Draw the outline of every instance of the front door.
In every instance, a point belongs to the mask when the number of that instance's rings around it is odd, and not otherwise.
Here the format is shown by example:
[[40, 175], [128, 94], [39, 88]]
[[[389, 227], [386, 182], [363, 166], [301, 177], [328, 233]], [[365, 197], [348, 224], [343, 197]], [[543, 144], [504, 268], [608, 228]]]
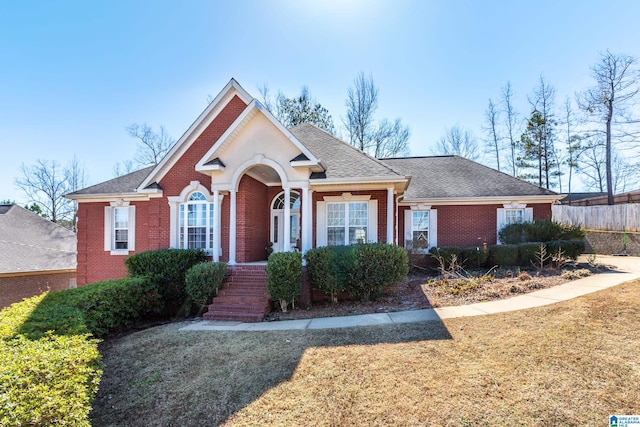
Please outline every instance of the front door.
[[[272, 202], [271, 207], [270, 236], [270, 240], [272, 243], [273, 252], [280, 252], [284, 251], [284, 228], [285, 224], [284, 209], [284, 191], [275, 197]], [[300, 195], [295, 191], [291, 191], [290, 198], [290, 223], [286, 226], [290, 227], [290, 235], [291, 237], [290, 246], [292, 250], [299, 246], [300, 236]]]

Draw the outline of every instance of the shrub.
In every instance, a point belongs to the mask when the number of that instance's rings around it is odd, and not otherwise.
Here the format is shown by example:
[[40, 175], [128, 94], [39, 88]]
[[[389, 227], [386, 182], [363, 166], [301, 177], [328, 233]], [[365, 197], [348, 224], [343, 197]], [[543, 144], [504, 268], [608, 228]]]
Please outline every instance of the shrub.
[[567, 258], [574, 260], [581, 254], [585, 251], [585, 245], [584, 241], [580, 240], [555, 240], [547, 243], [548, 251], [551, 254], [557, 253], [560, 250], [562, 250]]
[[227, 274], [227, 264], [223, 262], [204, 262], [195, 265], [188, 270], [185, 275], [186, 291], [188, 297], [190, 301], [201, 306], [209, 304], [222, 284]]
[[29, 321], [22, 326], [20, 332], [27, 334], [31, 337], [40, 337], [45, 335], [48, 330], [60, 335], [73, 335], [89, 333], [99, 337], [128, 327], [156, 312], [161, 305], [160, 299], [156, 287], [145, 277], [108, 280], [62, 291], [48, 293], [43, 299], [35, 310], [30, 314]]
[[538, 259], [538, 254], [540, 250], [541, 242], [529, 242], [518, 245], [518, 265], [525, 266], [529, 267], [535, 264]]
[[404, 249], [390, 244], [382, 243], [356, 244], [352, 246], [357, 259], [357, 280], [349, 283], [349, 287], [346, 289], [352, 296], [357, 296], [366, 301], [377, 298], [378, 294], [386, 288], [393, 285], [399, 281], [405, 279], [408, 273], [408, 255]]
[[[0, 311], [0, 373], [2, 377], [0, 384], [0, 425], [31, 425], [35, 426], [58, 425], [90, 426], [89, 414], [92, 400], [97, 390], [101, 374], [100, 357], [97, 346], [98, 342], [87, 334], [61, 334], [69, 325], [62, 325], [59, 329], [53, 320], [50, 325], [53, 332], [39, 336], [26, 334], [22, 331], [27, 330], [35, 312], [39, 310], [49, 294], [45, 294], [22, 301]], [[81, 318], [82, 314], [79, 310], [73, 315]]]
[[551, 220], [537, 221], [511, 224], [504, 227], [499, 231], [499, 238], [502, 243], [509, 244], [514, 244], [530, 242], [547, 242], [557, 240], [581, 240], [584, 236], [584, 232], [579, 226], [567, 226]]
[[461, 255], [462, 261], [464, 266], [468, 268], [477, 268], [485, 266], [486, 262], [488, 258], [488, 250], [485, 254], [483, 248], [479, 247], [461, 248]]
[[462, 262], [461, 254], [462, 250], [460, 248], [451, 246], [452, 247], [432, 247], [428, 252], [435, 258], [441, 258], [444, 264], [444, 268], [448, 271], [451, 267], [452, 263], [456, 263], [461, 264]]
[[271, 298], [280, 302], [280, 306], [283, 312], [287, 312], [287, 307], [290, 302], [295, 309], [295, 300], [300, 296], [302, 285], [302, 258], [300, 252], [278, 252], [270, 255], [267, 264], [267, 286]]
[[207, 255], [204, 251], [197, 249], [162, 249], [143, 252], [127, 258], [125, 262], [129, 272], [130, 276], [147, 276], [157, 286], [164, 305], [163, 311], [165, 315], [178, 315], [185, 312], [186, 293], [185, 286], [185, 276], [188, 269], [197, 264], [207, 261]]
[[489, 262], [494, 265], [505, 266], [510, 266], [517, 265], [519, 253], [517, 245], [491, 245], [489, 248]]
[[321, 247], [308, 250], [304, 257], [307, 263], [307, 271], [310, 284], [313, 289], [329, 294], [333, 303], [337, 302], [337, 294], [344, 289], [343, 282], [336, 279], [336, 273], [335, 264], [337, 260], [336, 251], [328, 247]]

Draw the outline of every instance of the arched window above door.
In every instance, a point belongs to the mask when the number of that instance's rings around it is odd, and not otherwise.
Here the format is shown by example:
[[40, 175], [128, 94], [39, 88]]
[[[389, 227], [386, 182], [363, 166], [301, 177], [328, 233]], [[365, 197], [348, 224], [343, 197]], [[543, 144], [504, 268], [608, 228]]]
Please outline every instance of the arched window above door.
[[[285, 195], [283, 191], [279, 195], [274, 198], [272, 205], [272, 210], [283, 210], [285, 206]], [[290, 208], [296, 210], [300, 210], [300, 197], [299, 193], [295, 191], [290, 191]]]

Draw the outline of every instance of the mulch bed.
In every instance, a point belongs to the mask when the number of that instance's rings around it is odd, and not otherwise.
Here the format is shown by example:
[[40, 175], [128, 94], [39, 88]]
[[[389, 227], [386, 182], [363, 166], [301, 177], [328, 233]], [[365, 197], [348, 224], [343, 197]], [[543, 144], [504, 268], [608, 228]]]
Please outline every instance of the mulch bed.
[[342, 316], [424, 309], [434, 307], [455, 306], [502, 299], [559, 285], [578, 278], [577, 274], [589, 275], [609, 269], [605, 266], [594, 266], [576, 263], [568, 265], [561, 269], [545, 269], [541, 271], [530, 269], [500, 269], [489, 272], [487, 278], [477, 279], [487, 271], [479, 271], [469, 274], [476, 279], [459, 278], [442, 281], [440, 275], [418, 274], [410, 275], [408, 279], [392, 288], [386, 290], [374, 301], [365, 302], [344, 300], [334, 304], [327, 302], [316, 303], [307, 307], [298, 307], [285, 313], [273, 311], [266, 319], [268, 321], [301, 319]]

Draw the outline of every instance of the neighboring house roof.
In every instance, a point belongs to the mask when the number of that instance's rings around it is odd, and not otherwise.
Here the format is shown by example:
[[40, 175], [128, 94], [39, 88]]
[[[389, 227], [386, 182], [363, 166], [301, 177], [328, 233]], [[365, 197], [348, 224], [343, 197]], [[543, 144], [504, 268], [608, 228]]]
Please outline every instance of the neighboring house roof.
[[136, 189], [154, 169], [156, 166], [151, 166], [92, 186], [74, 192], [67, 195], [71, 197], [76, 196], [110, 194], [122, 194], [133, 193]]
[[69, 230], [17, 205], [0, 205], [0, 259], [0, 274], [45, 271], [71, 270], [76, 268], [76, 236], [74, 232]]
[[396, 179], [405, 177], [395, 171], [393, 167], [372, 157], [312, 124], [303, 123], [288, 130], [318, 158], [327, 166], [323, 176], [327, 179], [389, 178]]
[[563, 194], [564, 197], [560, 200], [561, 204], [570, 204], [570, 203], [587, 199], [599, 197], [606, 197], [608, 193], [604, 192], [584, 192], [582, 193], [577, 193]]
[[381, 159], [382, 162], [392, 167], [403, 174], [411, 177], [411, 181], [403, 200], [456, 199], [467, 198], [504, 197], [556, 196], [555, 192], [545, 189], [478, 163], [455, 155], [446, 156], [414, 157]]

